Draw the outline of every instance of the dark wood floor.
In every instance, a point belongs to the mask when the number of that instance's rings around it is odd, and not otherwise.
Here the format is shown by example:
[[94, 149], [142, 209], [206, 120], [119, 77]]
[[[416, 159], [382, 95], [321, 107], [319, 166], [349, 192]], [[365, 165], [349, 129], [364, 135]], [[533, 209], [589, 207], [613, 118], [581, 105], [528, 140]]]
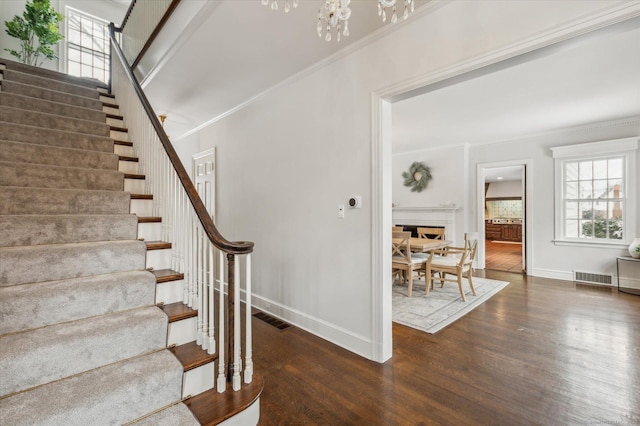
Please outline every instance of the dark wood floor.
[[384, 364], [369, 361], [294, 327], [282, 331], [254, 318], [254, 359], [256, 371], [264, 376], [265, 386], [261, 401], [261, 425], [425, 425], [430, 424], [453, 425], [640, 425], [640, 297], [563, 281], [526, 277], [514, 274], [488, 271], [486, 277], [511, 281], [510, 285], [471, 313], [433, 336], [401, 325], [393, 324], [394, 342], [393, 358]]
[[502, 242], [493, 242], [490, 240], [485, 240], [485, 268], [493, 270], [514, 272], [518, 273], [522, 273], [522, 244], [518, 244]]

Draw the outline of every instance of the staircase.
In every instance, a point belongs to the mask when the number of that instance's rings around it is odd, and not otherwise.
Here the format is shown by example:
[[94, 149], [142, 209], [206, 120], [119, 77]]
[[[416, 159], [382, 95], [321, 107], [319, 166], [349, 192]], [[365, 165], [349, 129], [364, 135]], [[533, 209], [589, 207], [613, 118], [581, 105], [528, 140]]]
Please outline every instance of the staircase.
[[216, 357], [196, 346], [195, 311], [181, 303], [183, 275], [169, 269], [171, 243], [159, 241], [162, 218], [150, 216], [153, 194], [144, 194], [144, 176], [138, 173], [136, 158], [114, 96], [100, 83], [0, 59], [0, 378], [0, 418], [5, 425], [43, 425], [132, 424], [165, 425], [218, 424], [251, 406], [259, 396], [263, 385], [260, 378], [232, 396], [213, 390]]

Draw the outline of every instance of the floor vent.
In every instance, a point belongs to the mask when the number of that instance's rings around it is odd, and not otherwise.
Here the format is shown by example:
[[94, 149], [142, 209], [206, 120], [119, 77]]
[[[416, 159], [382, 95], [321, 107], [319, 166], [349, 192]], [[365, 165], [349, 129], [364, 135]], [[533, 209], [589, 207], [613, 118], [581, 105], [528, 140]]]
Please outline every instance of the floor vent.
[[263, 321], [276, 328], [281, 331], [282, 331], [290, 327], [290, 324], [284, 322], [263, 312], [258, 312], [253, 315], [254, 317]]
[[602, 284], [611, 285], [613, 281], [611, 275], [598, 274], [593, 273], [583, 272], [574, 271], [574, 281], [581, 282], [596, 284]]

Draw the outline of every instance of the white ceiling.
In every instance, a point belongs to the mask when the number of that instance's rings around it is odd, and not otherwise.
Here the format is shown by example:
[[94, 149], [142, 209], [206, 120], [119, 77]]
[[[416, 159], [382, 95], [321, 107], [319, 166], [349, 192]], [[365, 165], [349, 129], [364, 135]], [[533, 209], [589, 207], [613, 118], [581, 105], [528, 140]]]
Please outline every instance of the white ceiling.
[[[400, 153], [447, 145], [474, 144], [516, 139], [557, 129], [640, 115], [640, 18], [617, 30], [600, 31], [544, 53], [535, 53], [511, 66], [477, 77], [421, 90], [422, 95], [395, 102], [393, 106], [393, 152]], [[236, 108], [290, 77], [337, 53], [348, 45], [372, 33], [393, 30], [394, 26], [380, 22], [374, 0], [352, 0], [351, 35], [340, 42], [325, 42], [316, 34], [317, 12], [322, 0], [300, 0], [300, 6], [288, 14], [272, 11], [257, 0], [191, 0], [188, 4], [200, 2], [205, 5], [197, 18], [198, 26], [157, 73], [145, 83], [145, 89], [157, 113], [167, 113], [165, 128], [174, 141], [194, 129]], [[415, 16], [427, 0], [418, 0]]]
[[488, 168], [484, 168], [484, 177], [485, 183], [489, 183], [501, 181], [522, 181], [523, 166], [521, 165], [519, 166], [511, 166]]
[[[293, 75], [313, 65], [377, 30], [385, 31], [391, 24], [383, 24], [377, 13], [376, 0], [351, 0], [352, 15], [349, 22], [350, 36], [342, 38], [339, 43], [334, 40], [328, 42], [318, 37], [316, 28], [318, 10], [325, 0], [299, 0], [299, 7], [286, 14], [283, 10], [283, 0], [279, 0], [280, 10], [276, 12], [262, 5], [260, 0], [217, 0], [206, 3], [201, 13], [208, 15], [196, 17], [200, 24], [171, 59], [153, 79], [145, 84], [145, 90], [156, 112], [167, 114], [165, 129], [174, 140], [186, 132], [242, 104]], [[427, 0], [416, 0], [417, 9]], [[182, 64], [197, 64], [185, 68]]]
[[640, 28], [626, 25], [618, 31], [610, 30], [569, 45], [561, 49], [550, 49], [549, 54], [532, 54], [533, 59], [475, 78], [431, 91], [393, 104], [393, 153], [407, 152], [447, 145], [476, 144], [512, 140], [565, 128], [640, 115]]

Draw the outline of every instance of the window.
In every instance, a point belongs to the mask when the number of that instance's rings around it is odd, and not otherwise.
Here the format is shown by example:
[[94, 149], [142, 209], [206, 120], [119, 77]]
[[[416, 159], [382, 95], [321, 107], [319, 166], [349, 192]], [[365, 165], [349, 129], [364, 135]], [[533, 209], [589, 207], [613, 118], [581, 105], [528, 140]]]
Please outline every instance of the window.
[[110, 51], [108, 27], [107, 22], [83, 13], [75, 9], [67, 7], [67, 71], [70, 75], [92, 78], [107, 82], [109, 78], [109, 59]]
[[635, 234], [635, 213], [637, 186], [635, 175], [635, 163], [638, 138], [618, 140], [552, 148], [553, 154], [556, 164], [556, 242], [621, 245], [629, 243]]

